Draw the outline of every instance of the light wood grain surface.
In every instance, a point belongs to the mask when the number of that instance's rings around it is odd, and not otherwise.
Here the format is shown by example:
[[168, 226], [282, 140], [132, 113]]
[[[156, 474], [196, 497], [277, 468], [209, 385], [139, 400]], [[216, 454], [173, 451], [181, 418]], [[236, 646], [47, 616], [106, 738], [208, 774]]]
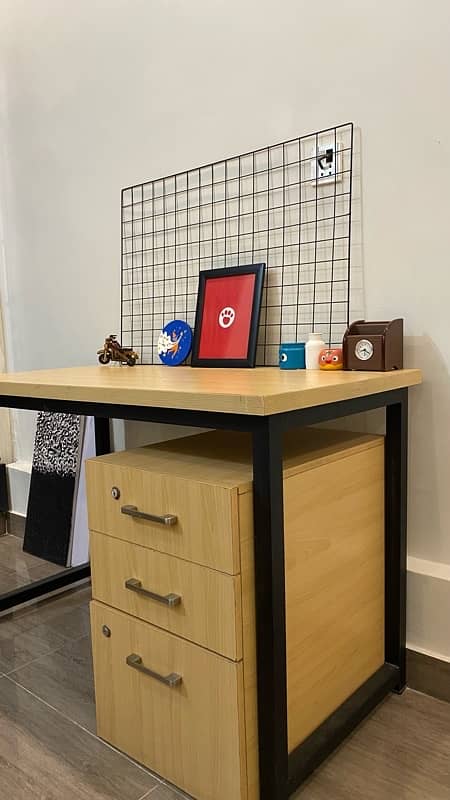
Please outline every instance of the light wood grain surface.
[[[200, 800], [247, 800], [242, 662], [233, 662], [95, 601], [91, 605], [92, 633], [98, 735]], [[126, 657], [132, 653], [140, 655], [145, 666], [164, 675], [174, 672], [182, 676], [182, 684], [172, 689], [150, 676], [137, 671], [126, 663]], [[109, 627], [112, 635], [107, 639], [102, 633], [103, 624]]]
[[384, 662], [384, 455], [383, 438], [379, 438], [376, 446], [288, 479], [284, 483], [286, 586], [286, 612], [288, 727], [289, 751], [293, 750], [375, 672]]
[[[356, 447], [345, 448], [345, 436], [352, 443], [352, 433], [338, 432], [342, 437], [340, 453], [330, 446], [327, 457], [322, 451], [328, 433], [333, 438], [334, 431], [311, 429], [310, 446], [316, 437], [321, 455], [315, 462], [312, 446], [308, 468], [290, 474], [284, 481], [287, 643], [288, 715], [289, 751], [293, 749], [384, 663], [384, 437], [368, 437]], [[243, 631], [243, 652], [249, 798], [258, 798], [258, 781], [256, 659], [252, 493], [239, 494]]]
[[[250, 435], [218, 431], [94, 458], [87, 465], [90, 524], [98, 532], [92, 532], [92, 560], [94, 598], [235, 660], [242, 657], [237, 684], [239, 715], [240, 759], [245, 761], [240, 788], [235, 787], [235, 800], [255, 800], [259, 797], [252, 473]], [[289, 746], [292, 750], [384, 662], [384, 437], [320, 428], [306, 428], [286, 438], [283, 461], [285, 504], [287, 647]], [[167, 610], [126, 592], [123, 581], [131, 575], [160, 593], [177, 592], [186, 597], [186, 609]], [[178, 514], [178, 525], [165, 529], [149, 521], [134, 520], [120, 513], [121, 504], [133, 504], [148, 512]], [[170, 765], [155, 766], [155, 752], [139, 753], [132, 739], [123, 738], [118, 746], [154, 769], [171, 769]], [[114, 660], [97, 670], [97, 693], [111, 690], [102, 686], [111, 669], [118, 669]], [[105, 729], [103, 735], [115, 745], [119, 742], [117, 730]], [[135, 618], [136, 631], [153, 630]], [[121, 488], [118, 502], [111, 495], [112, 485]], [[151, 695], [139, 697], [153, 711]], [[185, 712], [196, 716], [192, 707]]]
[[[120, 453], [115, 461], [105, 462], [98, 458], [88, 461], [86, 465], [89, 529], [172, 555], [231, 574], [236, 574], [240, 571], [238, 537], [237, 490], [203, 484], [194, 480], [188, 480], [155, 471], [139, 470], [121, 465]], [[123, 514], [120, 509], [126, 505], [131, 505], [148, 514], [159, 515], [169, 514], [178, 517], [175, 525], [167, 526], [145, 519], [141, 519]], [[116, 486], [120, 491], [120, 499], [114, 500], [110, 491]]]
[[412, 369], [381, 373], [366, 372], [283, 370], [273, 367], [250, 369], [196, 369], [188, 367], [170, 368], [162, 366], [111, 367], [91, 366], [0, 374], [0, 396], [12, 396], [106, 403], [247, 414], [262, 416], [354, 398], [421, 383], [421, 371]]
[[[212, 431], [165, 442], [100, 456], [91, 461], [95, 465], [118, 467], [126, 471], [135, 470], [170, 476], [172, 482], [179, 479], [205, 485], [229, 489], [236, 489], [241, 493], [251, 491], [253, 482], [252, 443], [250, 434], [228, 431]], [[285, 435], [283, 445], [283, 471], [286, 478], [320, 465], [366, 449], [379, 443], [379, 437], [368, 434], [331, 429], [307, 427], [292, 431]], [[107, 499], [110, 505], [110, 494]]]
[[[93, 598], [149, 622], [234, 660], [242, 658], [241, 611], [241, 580], [239, 575], [232, 576], [177, 558], [91, 531], [90, 542]], [[127, 589], [125, 583], [130, 577], [141, 581], [142, 587], [160, 595], [174, 593], [182, 597], [179, 605], [172, 607], [163, 604], [152, 598]]]

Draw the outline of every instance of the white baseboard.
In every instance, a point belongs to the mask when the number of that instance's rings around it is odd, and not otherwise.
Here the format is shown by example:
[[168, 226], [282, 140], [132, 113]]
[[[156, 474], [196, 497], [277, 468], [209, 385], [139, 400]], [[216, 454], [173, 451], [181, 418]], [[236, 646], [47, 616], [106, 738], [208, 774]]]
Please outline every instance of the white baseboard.
[[408, 557], [408, 564], [407, 633], [407, 645], [409, 649], [445, 661], [450, 661], [450, 565], [412, 557]]

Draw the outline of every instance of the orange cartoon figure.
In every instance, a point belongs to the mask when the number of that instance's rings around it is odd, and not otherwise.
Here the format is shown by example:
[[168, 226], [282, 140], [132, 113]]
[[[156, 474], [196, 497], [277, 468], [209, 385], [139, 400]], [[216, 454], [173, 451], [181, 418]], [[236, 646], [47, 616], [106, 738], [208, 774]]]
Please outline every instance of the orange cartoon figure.
[[171, 336], [171, 338], [172, 342], [170, 347], [169, 348], [170, 353], [171, 351], [172, 356], [174, 356], [178, 353], [179, 347], [180, 342], [183, 336], [183, 332], [179, 333], [178, 338], [175, 330], [173, 330]]
[[333, 348], [327, 349], [321, 349], [319, 356], [319, 365], [321, 370], [343, 370], [343, 353], [342, 348]]

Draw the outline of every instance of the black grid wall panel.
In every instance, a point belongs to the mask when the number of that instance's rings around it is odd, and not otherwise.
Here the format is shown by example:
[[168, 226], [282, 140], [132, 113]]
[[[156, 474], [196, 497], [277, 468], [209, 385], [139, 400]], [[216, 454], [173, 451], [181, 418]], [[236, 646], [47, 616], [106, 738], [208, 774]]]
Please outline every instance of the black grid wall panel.
[[[158, 364], [157, 343], [161, 328], [172, 319], [179, 318], [194, 326], [199, 270], [265, 262], [266, 268], [257, 354], [258, 365], [278, 364], [278, 349], [281, 342], [304, 341], [311, 330], [318, 331], [329, 344], [340, 344], [349, 319], [351, 207], [352, 191], [353, 123], [348, 123], [171, 176], [129, 187], [122, 191], [122, 261], [121, 330], [122, 344], [138, 349], [143, 364]], [[336, 178], [319, 179], [314, 168], [318, 151], [331, 145], [337, 153]]]

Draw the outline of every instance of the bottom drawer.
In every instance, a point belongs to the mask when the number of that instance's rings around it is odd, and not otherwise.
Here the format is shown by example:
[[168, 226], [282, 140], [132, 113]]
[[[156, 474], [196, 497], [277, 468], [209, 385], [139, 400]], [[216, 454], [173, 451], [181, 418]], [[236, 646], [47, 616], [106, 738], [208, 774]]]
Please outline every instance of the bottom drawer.
[[91, 615], [98, 735], [146, 766], [200, 800], [246, 800], [245, 754], [245, 741], [242, 663], [233, 662], [95, 601], [91, 605]]

